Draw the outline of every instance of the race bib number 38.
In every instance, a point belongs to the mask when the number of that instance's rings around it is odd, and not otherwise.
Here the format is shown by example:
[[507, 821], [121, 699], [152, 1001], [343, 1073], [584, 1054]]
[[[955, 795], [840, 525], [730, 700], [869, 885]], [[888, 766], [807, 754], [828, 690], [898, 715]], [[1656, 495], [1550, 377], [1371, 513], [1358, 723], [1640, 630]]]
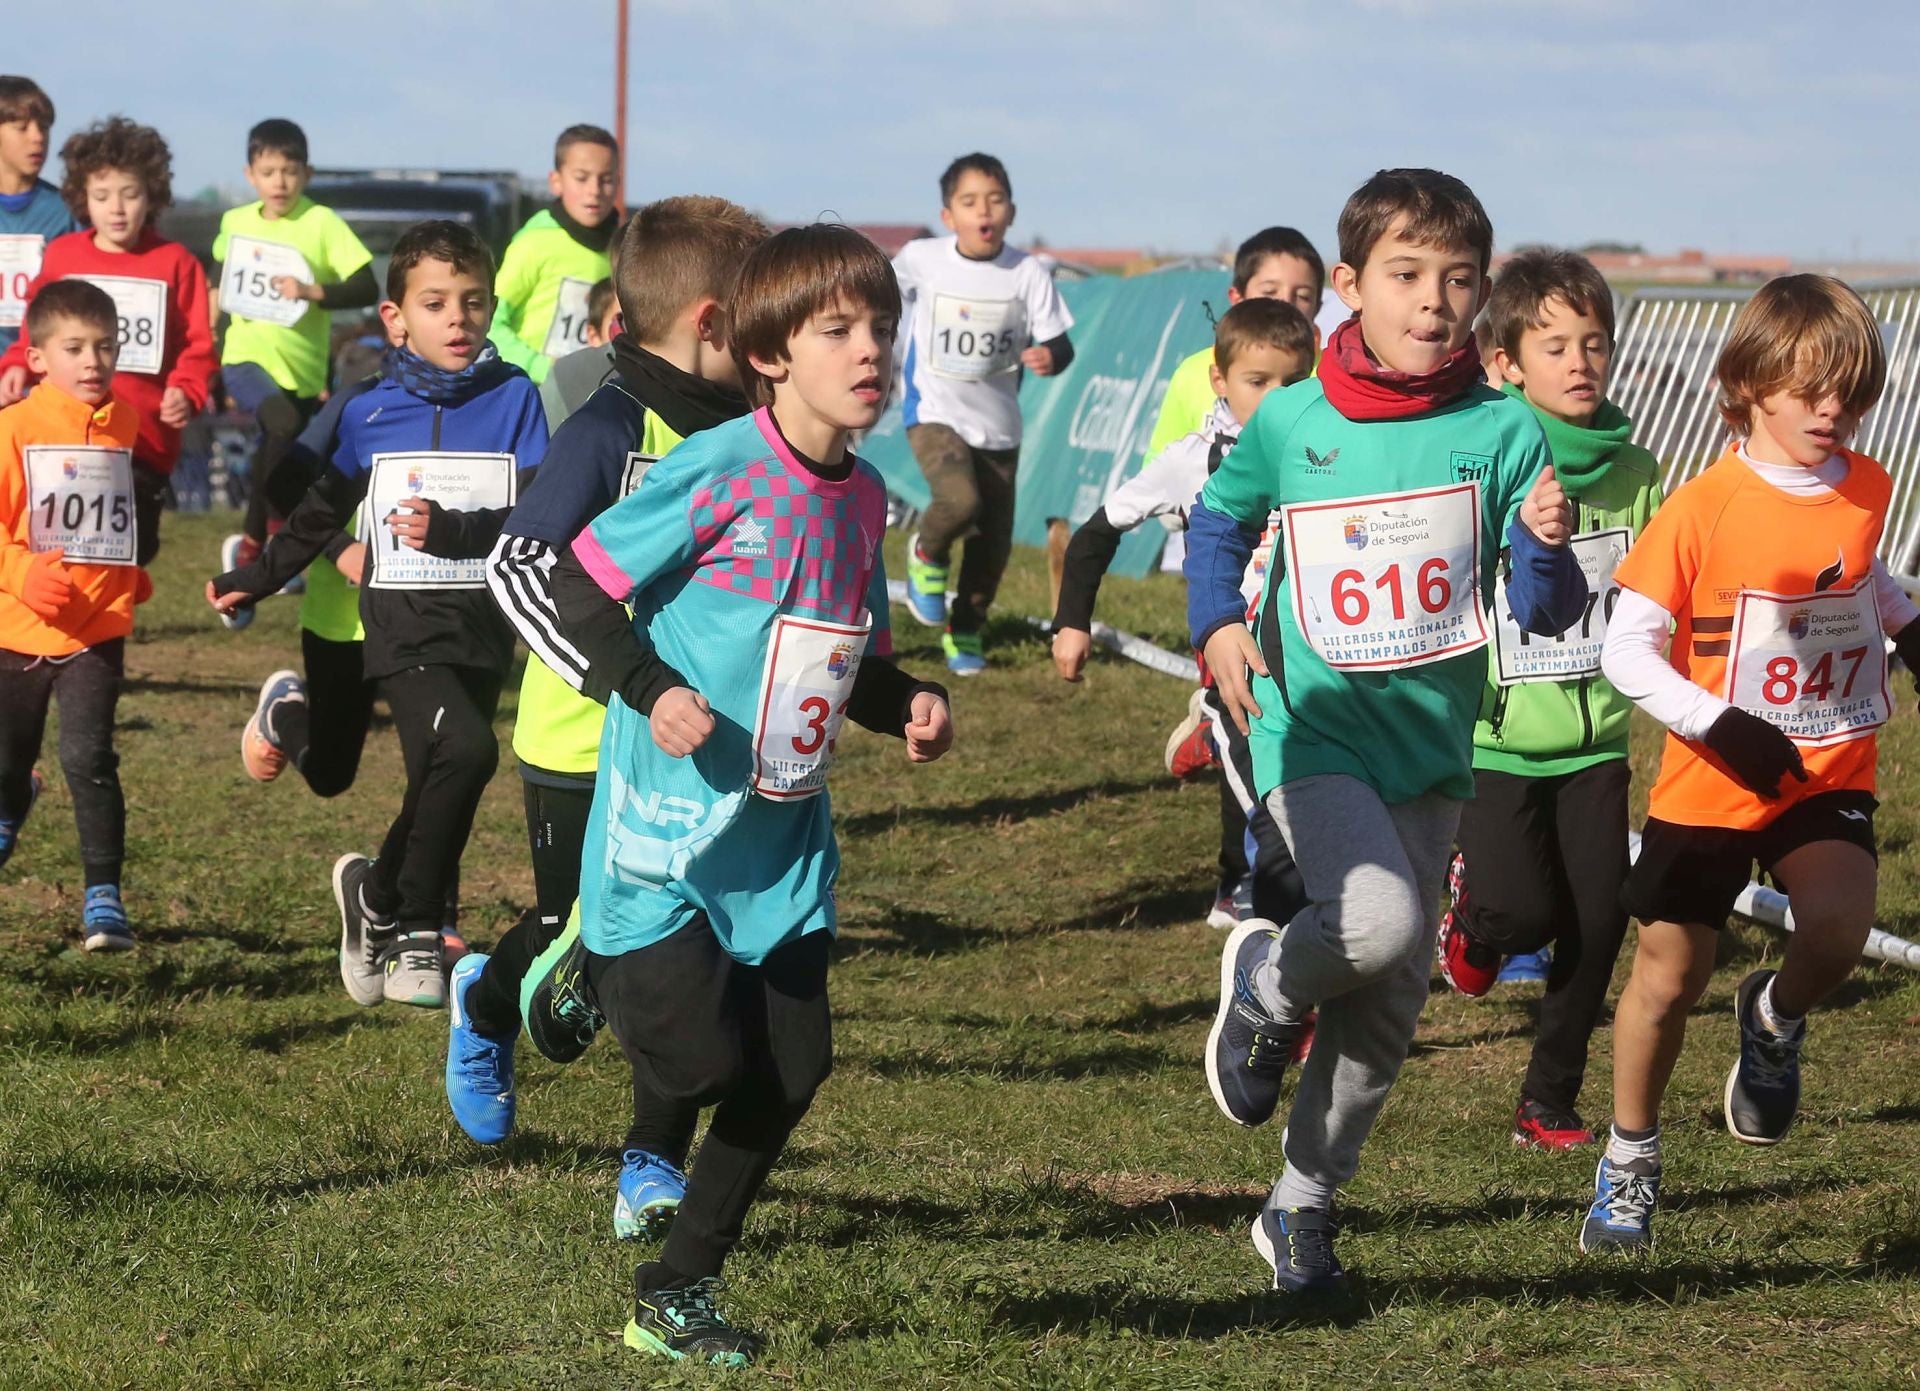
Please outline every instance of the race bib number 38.
[[1813, 746], [1836, 744], [1867, 736], [1888, 720], [1890, 711], [1885, 646], [1870, 578], [1849, 589], [1794, 597], [1758, 591], [1742, 591], [1736, 604], [1726, 697], [1735, 705], [1781, 728], [1795, 743]]
[[824, 788], [873, 619], [865, 613], [857, 625], [783, 615], [777, 618], [770, 638], [755, 729], [753, 792], [777, 800], [795, 800], [816, 795]]
[[512, 507], [516, 492], [515, 458], [512, 454], [428, 452], [377, 453], [373, 458], [360, 534], [369, 540], [370, 589], [476, 589], [485, 587], [485, 559], [444, 559], [404, 545], [387, 524], [387, 519], [406, 498], [426, 498], [449, 510], [466, 511]]
[[22, 323], [29, 288], [41, 268], [45, 239], [39, 234], [0, 234], [0, 328], [18, 328]]
[[574, 277], [567, 277], [562, 280], [542, 351], [547, 358], [557, 358], [587, 346], [588, 310], [592, 282]]
[[34, 553], [62, 548], [67, 562], [130, 567], [136, 561], [131, 452], [127, 449], [93, 446], [29, 446], [23, 450], [29, 493], [29, 547]]
[[309, 301], [287, 299], [274, 285], [275, 278], [288, 275], [307, 284], [315, 278], [305, 258], [293, 246], [237, 235], [229, 237], [219, 290], [219, 304], [224, 313], [285, 326], [296, 324], [308, 311]]
[[87, 275], [81, 277], [105, 290], [114, 301], [117, 315], [119, 352], [116, 364], [117, 371], [151, 375], [160, 373], [165, 345], [168, 285], [161, 280], [105, 275]]
[[1025, 345], [1026, 323], [1021, 302], [970, 299], [938, 293], [933, 297], [930, 349], [932, 371], [941, 376], [965, 380], [979, 380], [1013, 371]]
[[1493, 638], [1500, 686], [1574, 679], [1599, 674], [1608, 625], [1621, 593], [1613, 578], [1614, 571], [1631, 546], [1631, 531], [1624, 527], [1576, 535], [1568, 544], [1587, 581], [1588, 599], [1579, 622], [1560, 635], [1545, 637], [1522, 630], [1513, 615], [1504, 584], [1497, 587], [1493, 608]]
[[1472, 482], [1436, 489], [1289, 506], [1282, 511], [1282, 524], [1295, 622], [1303, 636], [1329, 666], [1345, 670], [1389, 670], [1415, 667], [1478, 649], [1489, 640], [1479, 597], [1480, 487]]

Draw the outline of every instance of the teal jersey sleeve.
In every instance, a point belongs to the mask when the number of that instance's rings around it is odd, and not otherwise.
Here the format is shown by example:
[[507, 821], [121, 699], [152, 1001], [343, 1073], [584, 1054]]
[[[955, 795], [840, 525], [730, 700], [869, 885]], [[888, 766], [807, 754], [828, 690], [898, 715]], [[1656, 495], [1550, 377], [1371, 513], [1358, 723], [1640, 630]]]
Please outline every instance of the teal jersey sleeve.
[[574, 543], [574, 551], [605, 592], [625, 603], [633, 603], [656, 581], [690, 565], [697, 555], [698, 540], [692, 518], [694, 492], [710, 481], [702, 476], [701, 459], [681, 457], [686, 451], [677, 451], [649, 469], [639, 488], [599, 515]]

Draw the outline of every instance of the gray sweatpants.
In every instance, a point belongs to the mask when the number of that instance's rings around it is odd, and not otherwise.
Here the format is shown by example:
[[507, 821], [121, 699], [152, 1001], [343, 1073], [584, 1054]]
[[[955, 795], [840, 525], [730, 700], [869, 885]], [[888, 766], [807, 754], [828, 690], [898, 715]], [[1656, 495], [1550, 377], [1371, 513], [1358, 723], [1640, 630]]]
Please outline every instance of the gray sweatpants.
[[1408, 803], [1388, 805], [1370, 785], [1347, 775], [1314, 775], [1280, 786], [1265, 801], [1298, 866], [1309, 905], [1291, 920], [1253, 984], [1265, 1007], [1279, 1018], [1297, 1018], [1313, 1007], [1319, 1011], [1313, 1048], [1301, 1071], [1283, 1142], [1286, 1166], [1269, 1199], [1269, 1206], [1329, 1208], [1337, 1189], [1354, 1175], [1359, 1154], [1408, 1052], [1427, 994], [1441, 890], [1463, 803], [1431, 792]]

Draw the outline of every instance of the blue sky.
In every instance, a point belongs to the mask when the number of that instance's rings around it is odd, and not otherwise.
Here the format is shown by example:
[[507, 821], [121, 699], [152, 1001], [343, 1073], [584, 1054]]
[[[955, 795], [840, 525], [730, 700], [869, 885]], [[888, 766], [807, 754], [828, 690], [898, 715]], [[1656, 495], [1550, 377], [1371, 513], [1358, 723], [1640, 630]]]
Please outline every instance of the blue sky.
[[[1920, 6], [1884, 0], [1829, 8], [1762, 0], [1530, 0], [1231, 0], [1178, 4], [1123, 0], [788, 0], [633, 0], [629, 162], [634, 197], [720, 192], [778, 219], [934, 220], [937, 173], [951, 155], [984, 147], [1008, 162], [1020, 210], [1015, 240], [1206, 251], [1269, 222], [1294, 222], [1330, 253], [1340, 200], [1379, 166], [1428, 163], [1465, 177], [1486, 202], [1502, 242], [1611, 239], [1806, 256], [1920, 259], [1920, 180], [1913, 177], [1912, 133], [1920, 127]], [[60, 107], [56, 143], [77, 124], [117, 110], [157, 125], [173, 144], [179, 188], [238, 183], [247, 125], [265, 115], [291, 115], [308, 129], [317, 163], [544, 168], [556, 130], [573, 120], [611, 121], [613, 0], [342, 0], [72, 4], [9, 2], [4, 67], [35, 75]]]

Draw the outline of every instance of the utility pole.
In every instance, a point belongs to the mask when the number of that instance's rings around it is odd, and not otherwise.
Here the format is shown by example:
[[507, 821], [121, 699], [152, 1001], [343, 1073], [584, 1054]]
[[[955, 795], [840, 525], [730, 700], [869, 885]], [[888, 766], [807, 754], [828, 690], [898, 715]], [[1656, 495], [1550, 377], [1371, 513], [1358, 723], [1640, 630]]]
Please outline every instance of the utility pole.
[[626, 184], [628, 132], [627, 119], [629, 25], [629, 0], [615, 0], [617, 9], [615, 67], [615, 133], [619, 146], [616, 204], [623, 214], [626, 207]]

